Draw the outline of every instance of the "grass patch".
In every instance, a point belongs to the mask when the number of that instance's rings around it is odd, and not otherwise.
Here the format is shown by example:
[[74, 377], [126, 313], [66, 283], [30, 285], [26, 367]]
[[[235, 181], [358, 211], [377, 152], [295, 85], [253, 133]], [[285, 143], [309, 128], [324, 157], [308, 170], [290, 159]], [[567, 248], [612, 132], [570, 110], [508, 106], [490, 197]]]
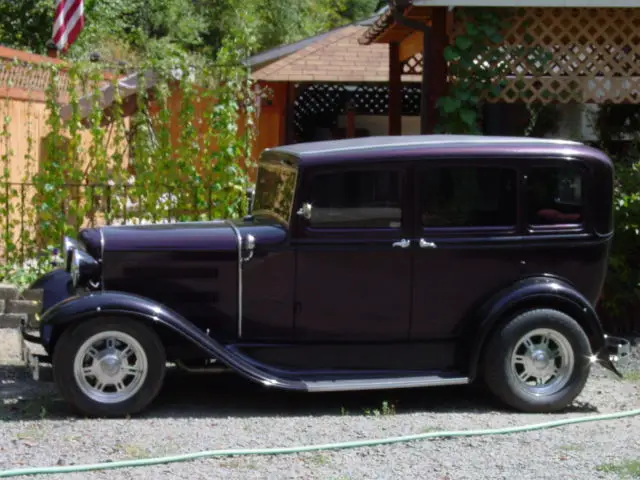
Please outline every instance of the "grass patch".
[[238, 469], [240, 466], [240, 460], [236, 458], [231, 458], [220, 462], [220, 466], [227, 469]]
[[624, 478], [640, 478], [640, 460], [630, 460], [617, 464], [603, 464], [596, 467], [597, 471], [605, 473], [612, 473]]
[[151, 458], [151, 452], [147, 449], [146, 449], [134, 444], [117, 444], [116, 447], [117, 452], [123, 455], [124, 459], [132, 459], [130, 460], [138, 459]]
[[627, 372], [623, 374], [624, 376], [623, 380], [631, 382], [636, 383], [640, 382], [640, 371], [636, 370], [628, 372]]
[[314, 464], [319, 466], [328, 465], [329, 463], [329, 458], [325, 455], [318, 453], [319, 454], [315, 454], [310, 457], [310, 461]]
[[367, 408], [363, 409], [364, 414], [368, 416], [382, 416], [395, 415], [396, 411], [396, 408], [394, 404], [387, 401], [383, 401], [380, 408], [369, 409]]
[[38, 427], [29, 427], [24, 431], [17, 434], [16, 436], [18, 440], [25, 440], [30, 441], [38, 440], [42, 439], [42, 433]]
[[248, 462], [244, 466], [239, 458], [231, 458], [220, 462], [220, 466], [224, 468], [232, 470], [236, 470], [244, 468], [248, 470], [258, 470], [258, 465], [253, 462]]
[[584, 451], [585, 447], [581, 445], [575, 444], [570, 444], [566, 445], [563, 445], [559, 447], [559, 449], [565, 452], [575, 452]]
[[[365, 416], [387, 416], [396, 414], [396, 405], [386, 400], [382, 402], [380, 407], [370, 408], [363, 408], [362, 411]], [[340, 409], [340, 416], [350, 416], [351, 414], [349, 410], [343, 406]]]
[[426, 427], [422, 429], [421, 428], [420, 433], [423, 434], [431, 433], [439, 431], [439, 429], [434, 427]]

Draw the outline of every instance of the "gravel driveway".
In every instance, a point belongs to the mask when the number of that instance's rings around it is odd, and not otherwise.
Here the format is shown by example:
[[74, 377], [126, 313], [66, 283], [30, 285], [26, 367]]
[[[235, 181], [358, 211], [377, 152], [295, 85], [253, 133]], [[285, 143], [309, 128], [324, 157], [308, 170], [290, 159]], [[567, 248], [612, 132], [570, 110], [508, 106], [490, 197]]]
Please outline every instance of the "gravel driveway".
[[[51, 384], [33, 383], [19, 364], [17, 338], [12, 331], [0, 330], [0, 469], [90, 463], [191, 452], [212, 449], [287, 446], [386, 437], [440, 430], [491, 428], [537, 423], [570, 417], [640, 408], [640, 348], [636, 347], [627, 380], [621, 381], [597, 366], [585, 390], [569, 412], [553, 415], [519, 414], [503, 410], [487, 396], [470, 387], [355, 393], [308, 394], [264, 390], [228, 375], [204, 376], [169, 373], [164, 391], [143, 418], [116, 420], [90, 420], [71, 417]], [[499, 479], [538, 479], [640, 478], [640, 416], [624, 419], [501, 436], [428, 440], [369, 448], [279, 456], [222, 458], [139, 468], [50, 476], [55, 479], [125, 479], [299, 478], [348, 479], [352, 478]]]

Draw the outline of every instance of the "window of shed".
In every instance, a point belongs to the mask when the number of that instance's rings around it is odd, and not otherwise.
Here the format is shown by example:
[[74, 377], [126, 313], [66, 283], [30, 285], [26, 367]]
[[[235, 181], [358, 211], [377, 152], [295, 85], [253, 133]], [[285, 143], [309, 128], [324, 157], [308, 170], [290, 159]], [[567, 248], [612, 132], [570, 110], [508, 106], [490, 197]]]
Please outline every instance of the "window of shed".
[[376, 170], [355, 170], [325, 173], [319, 173], [312, 178], [310, 188], [310, 202], [312, 206], [310, 225], [315, 228], [400, 228], [402, 220], [401, 197], [402, 193], [401, 182], [402, 175], [399, 170], [374, 169]]
[[517, 219], [517, 174], [515, 170], [495, 167], [453, 166], [428, 168], [421, 172], [419, 178], [419, 208], [423, 227], [490, 227], [515, 226]]
[[531, 170], [527, 175], [527, 219], [529, 224], [535, 226], [580, 224], [583, 219], [583, 179], [580, 171], [574, 168], [566, 167], [539, 167]]

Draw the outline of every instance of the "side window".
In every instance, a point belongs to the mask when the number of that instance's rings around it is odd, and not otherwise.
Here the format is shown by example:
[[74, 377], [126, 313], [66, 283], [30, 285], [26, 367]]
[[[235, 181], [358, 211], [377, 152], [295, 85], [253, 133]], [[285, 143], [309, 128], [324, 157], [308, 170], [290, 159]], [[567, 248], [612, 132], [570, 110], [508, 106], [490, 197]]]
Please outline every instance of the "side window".
[[580, 170], [567, 167], [538, 167], [530, 170], [527, 175], [527, 193], [526, 200], [528, 224], [534, 226], [578, 224], [583, 221], [583, 180]]
[[419, 210], [422, 226], [426, 228], [433, 227], [505, 227], [515, 226], [517, 222], [517, 172], [512, 169], [495, 167], [453, 166], [428, 168], [420, 172], [419, 180]]
[[314, 174], [311, 180], [309, 201], [313, 207], [309, 225], [313, 228], [402, 228], [402, 212], [401, 205], [402, 191], [401, 187], [402, 173], [399, 169], [356, 169]]

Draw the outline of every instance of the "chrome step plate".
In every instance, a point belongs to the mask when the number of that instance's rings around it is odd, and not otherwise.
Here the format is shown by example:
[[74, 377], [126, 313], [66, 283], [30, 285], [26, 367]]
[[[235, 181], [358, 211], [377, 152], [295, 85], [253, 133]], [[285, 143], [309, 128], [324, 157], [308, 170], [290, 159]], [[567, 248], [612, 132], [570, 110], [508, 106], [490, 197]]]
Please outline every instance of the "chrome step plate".
[[309, 392], [353, 391], [366, 390], [395, 389], [441, 386], [464, 385], [470, 383], [470, 379], [466, 377], [415, 376], [416, 377], [356, 379], [306, 381], [302, 380]]

